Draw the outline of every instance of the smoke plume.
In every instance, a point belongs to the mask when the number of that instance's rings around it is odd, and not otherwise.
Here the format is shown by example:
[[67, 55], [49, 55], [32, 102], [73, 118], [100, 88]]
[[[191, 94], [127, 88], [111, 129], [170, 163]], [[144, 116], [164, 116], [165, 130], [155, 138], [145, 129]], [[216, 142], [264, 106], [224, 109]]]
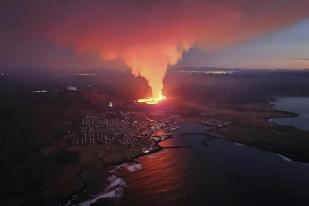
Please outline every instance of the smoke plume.
[[144, 77], [147, 81], [152, 90], [152, 95], [158, 99], [162, 94], [164, 76], [168, 67], [175, 64], [181, 59], [184, 52], [193, 47], [198, 47], [208, 50], [224, 47], [246, 41], [265, 33], [284, 28], [307, 18], [309, 14], [309, 0], [261, 0], [257, 1], [239, 0], [132, 0], [97, 0], [85, 1], [77, 0], [75, 1], [61, 1], [52, 5], [52, 11], [42, 15], [48, 16], [48, 21], [41, 24], [51, 40], [65, 46], [71, 47], [79, 53], [92, 53], [99, 56], [103, 61], [116, 60], [122, 61], [131, 69], [132, 74]]

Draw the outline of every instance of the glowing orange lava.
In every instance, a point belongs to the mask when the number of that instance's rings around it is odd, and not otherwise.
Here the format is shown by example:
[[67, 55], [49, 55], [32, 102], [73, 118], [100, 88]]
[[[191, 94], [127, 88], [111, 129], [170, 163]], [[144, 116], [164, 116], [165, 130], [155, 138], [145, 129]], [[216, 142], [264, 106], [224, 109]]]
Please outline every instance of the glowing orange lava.
[[165, 96], [161, 95], [157, 97], [151, 97], [140, 99], [137, 100], [138, 103], [155, 104], [158, 104], [162, 102], [167, 99]]

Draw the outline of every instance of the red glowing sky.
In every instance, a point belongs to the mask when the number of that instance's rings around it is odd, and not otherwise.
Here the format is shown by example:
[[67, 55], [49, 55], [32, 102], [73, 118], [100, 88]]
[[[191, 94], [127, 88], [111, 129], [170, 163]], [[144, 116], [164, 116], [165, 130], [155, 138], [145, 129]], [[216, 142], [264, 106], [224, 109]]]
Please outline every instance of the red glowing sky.
[[[1, 34], [0, 39], [2, 47], [1, 51], [1, 64], [27, 64], [32, 65], [40, 62], [44, 65], [52, 65], [57, 61], [57, 67], [65, 67], [76, 62], [84, 61], [84, 65], [92, 63], [89, 59], [94, 58], [104, 60], [116, 60], [124, 63], [131, 68], [133, 73], [145, 76], [153, 76], [153, 70], [164, 72], [167, 66], [176, 64], [182, 56], [184, 51], [190, 52], [189, 48], [198, 48], [207, 53], [248, 42], [255, 38], [288, 28], [308, 18], [309, 12], [309, 2], [305, 0], [261, 0], [257, 1], [239, 0], [134, 0], [91, 0], [87, 1], [79, 0], [30, 0], [26, 1], [14, 0], [2, 0], [1, 5]], [[276, 66], [276, 62], [269, 62], [270, 66]], [[100, 60], [95, 62], [100, 64]]]

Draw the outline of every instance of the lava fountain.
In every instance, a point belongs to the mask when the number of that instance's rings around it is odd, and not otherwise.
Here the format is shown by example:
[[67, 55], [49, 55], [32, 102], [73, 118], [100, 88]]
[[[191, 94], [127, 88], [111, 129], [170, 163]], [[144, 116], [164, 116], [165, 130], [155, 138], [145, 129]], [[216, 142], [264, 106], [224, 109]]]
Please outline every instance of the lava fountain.
[[191, 43], [183, 42], [179, 43], [179, 42], [168, 41], [170, 42], [162, 42], [164, 43], [157, 42], [149, 43], [141, 45], [132, 49], [128, 49], [121, 57], [125, 62], [130, 69], [133, 75], [143, 77], [147, 82], [151, 90], [151, 97], [143, 98], [136, 101], [142, 103], [153, 104], [157, 104], [167, 99], [168, 98], [163, 95], [164, 81], [168, 66], [174, 65], [180, 60], [184, 52], [191, 47]]

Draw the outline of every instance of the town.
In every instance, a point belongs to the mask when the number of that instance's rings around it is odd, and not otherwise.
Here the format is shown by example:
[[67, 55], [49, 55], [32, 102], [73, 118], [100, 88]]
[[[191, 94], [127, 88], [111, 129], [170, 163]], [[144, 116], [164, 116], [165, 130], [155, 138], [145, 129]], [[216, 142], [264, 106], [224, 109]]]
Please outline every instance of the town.
[[139, 112], [127, 111], [125, 112], [114, 110], [104, 112], [95, 114], [87, 114], [80, 120], [79, 131], [75, 132], [70, 136], [71, 143], [74, 145], [82, 145], [101, 144], [105, 145], [118, 144], [125, 145], [129, 148], [141, 149], [144, 154], [158, 149], [157, 142], [164, 140], [171, 137], [171, 132], [177, 128], [180, 120], [173, 116], [166, 116], [166, 114], [158, 111], [156, 112]]

